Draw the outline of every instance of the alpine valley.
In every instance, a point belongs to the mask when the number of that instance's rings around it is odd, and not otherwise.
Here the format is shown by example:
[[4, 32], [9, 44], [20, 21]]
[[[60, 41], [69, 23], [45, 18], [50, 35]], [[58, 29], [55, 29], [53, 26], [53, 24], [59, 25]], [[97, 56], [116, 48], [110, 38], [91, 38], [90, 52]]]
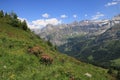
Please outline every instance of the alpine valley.
[[[72, 57], [65, 55], [67, 54], [62, 54], [56, 50], [56, 47], [52, 45], [49, 41], [45, 41], [38, 36], [31, 32], [29, 28], [27, 27], [25, 19], [24, 21], [22, 21], [18, 19], [16, 14], [12, 12], [13, 13], [8, 13], [4, 14], [4, 13], [1, 9], [0, 14], [0, 80], [82, 80], [116, 80], [116, 76], [112, 76], [109, 72], [110, 70], [95, 66], [91, 64], [86, 63], [79, 61], [76, 59]], [[116, 72], [115, 75], [117, 75]], [[117, 73], [119, 72], [118, 70]]]
[[120, 0], [0, 0], [0, 80], [120, 80]]
[[42, 38], [46, 40], [48, 40], [53, 43], [53, 44], [57, 46], [58, 50], [63, 53], [67, 54], [78, 59], [79, 60], [94, 64], [95, 65], [105, 67], [107, 68], [112, 67], [118, 69], [120, 66], [120, 15], [116, 15], [118, 16], [114, 16], [111, 20], [91, 20], [75, 21], [69, 24], [65, 24], [53, 25], [49, 24], [45, 27], [41, 29], [33, 30], [34, 32]]

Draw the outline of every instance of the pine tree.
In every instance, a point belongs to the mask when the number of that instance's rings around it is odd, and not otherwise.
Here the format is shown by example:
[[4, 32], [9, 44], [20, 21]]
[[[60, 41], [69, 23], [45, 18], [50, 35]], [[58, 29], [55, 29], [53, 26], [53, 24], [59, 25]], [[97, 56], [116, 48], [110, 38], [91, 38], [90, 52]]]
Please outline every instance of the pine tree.
[[117, 77], [118, 80], [120, 80], [120, 70], [118, 70]]
[[22, 22], [22, 26], [23, 30], [26, 30], [24, 31], [28, 30], [27, 24], [25, 20]]
[[55, 50], [57, 50], [57, 46], [55, 44], [54, 48], [55, 46]]
[[53, 46], [51, 42], [50, 43], [50, 38], [47, 42], [48, 45], [52, 47]]
[[0, 18], [3, 18], [4, 17], [4, 13], [2, 9], [0, 12]]
[[7, 13], [5, 13], [5, 18], [10, 18], [10, 15]]
[[113, 72], [112, 68], [109, 68], [108, 72], [106, 73], [112, 74]]
[[16, 19], [18, 18], [16, 17], [18, 17], [16, 13], [12, 12], [10, 14], [11, 18]]

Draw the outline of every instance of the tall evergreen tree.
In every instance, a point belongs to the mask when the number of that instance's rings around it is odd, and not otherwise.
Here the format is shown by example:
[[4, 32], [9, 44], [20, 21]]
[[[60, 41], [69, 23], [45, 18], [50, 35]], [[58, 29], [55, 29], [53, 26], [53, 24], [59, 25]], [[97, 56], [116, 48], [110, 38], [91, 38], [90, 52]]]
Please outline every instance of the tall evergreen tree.
[[2, 9], [0, 12], [0, 18], [4, 17], [4, 13]]
[[50, 38], [47, 42], [48, 45], [52, 47], [53, 46], [51, 42], [50, 43]]
[[120, 80], [120, 70], [118, 70], [117, 77], [118, 80]]
[[24, 31], [25, 29], [25, 32], [28, 28], [26, 21], [25, 20], [22, 22], [22, 27]]
[[5, 18], [7, 18], [11, 16], [7, 13], [5, 13]]
[[16, 17], [18, 17], [16, 13], [12, 12], [10, 14], [11, 18], [16, 19], [18, 18]]
[[108, 72], [106, 73], [112, 74], [113, 72], [112, 68], [109, 68]]

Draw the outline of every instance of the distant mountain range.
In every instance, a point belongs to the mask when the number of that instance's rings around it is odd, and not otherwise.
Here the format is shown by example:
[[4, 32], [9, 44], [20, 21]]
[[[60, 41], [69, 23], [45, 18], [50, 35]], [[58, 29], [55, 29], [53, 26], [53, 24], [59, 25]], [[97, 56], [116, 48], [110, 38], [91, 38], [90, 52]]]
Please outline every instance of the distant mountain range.
[[117, 24], [108, 29], [103, 33], [99, 35], [95, 36], [90, 36], [88, 37], [84, 36], [71, 38], [67, 39], [68, 42], [62, 45], [61, 45], [58, 47], [59, 51], [69, 55], [75, 57], [80, 60], [83, 61], [92, 63], [96, 65], [106, 67], [111, 67], [109, 66], [113, 67], [118, 68], [120, 67], [120, 24]]
[[45, 40], [50, 40], [53, 44], [57, 45], [61, 45], [67, 42], [66, 40], [69, 38], [83, 35], [87, 35], [89, 36], [94, 35], [98, 35], [103, 33], [109, 28], [115, 24], [120, 23], [120, 15], [113, 17], [113, 19], [111, 20], [88, 20], [78, 21], [80, 22], [76, 21], [75, 21], [69, 24], [65, 24], [53, 25], [49, 24], [45, 27], [41, 29], [34, 29], [33, 31], [37, 34], [42, 38], [47, 39]]
[[42, 38], [47, 39], [45, 40], [50, 40], [53, 44], [58, 46], [58, 50], [61, 52], [77, 58], [78, 59], [87, 62], [93, 63], [93, 64], [105, 67], [109, 67], [111, 66], [117, 68], [120, 66], [120, 53], [119, 55], [120, 49], [120, 15], [116, 15], [118, 16], [114, 16], [111, 20], [84, 20], [79, 22], [77, 21], [72, 22], [74, 23], [66, 24], [54, 25], [48, 24], [47, 26], [40, 30], [34, 30], [36, 34], [37, 34]]

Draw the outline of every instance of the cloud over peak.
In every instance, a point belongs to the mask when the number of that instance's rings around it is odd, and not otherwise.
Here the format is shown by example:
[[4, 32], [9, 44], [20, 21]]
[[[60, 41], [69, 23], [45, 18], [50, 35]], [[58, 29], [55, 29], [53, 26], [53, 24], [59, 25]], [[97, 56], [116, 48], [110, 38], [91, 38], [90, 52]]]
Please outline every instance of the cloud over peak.
[[35, 28], [33, 29], [38, 28], [42, 28], [46, 26], [48, 24], [56, 25], [61, 23], [61, 20], [59, 20], [55, 18], [52, 18], [48, 19], [41, 19], [35, 20], [30, 23], [29, 22], [29, 26], [31, 29]]
[[72, 16], [75, 18], [77, 18], [77, 15], [75, 14]]
[[104, 16], [105, 15], [99, 12], [97, 12], [96, 15], [92, 16], [92, 20], [96, 20]]

